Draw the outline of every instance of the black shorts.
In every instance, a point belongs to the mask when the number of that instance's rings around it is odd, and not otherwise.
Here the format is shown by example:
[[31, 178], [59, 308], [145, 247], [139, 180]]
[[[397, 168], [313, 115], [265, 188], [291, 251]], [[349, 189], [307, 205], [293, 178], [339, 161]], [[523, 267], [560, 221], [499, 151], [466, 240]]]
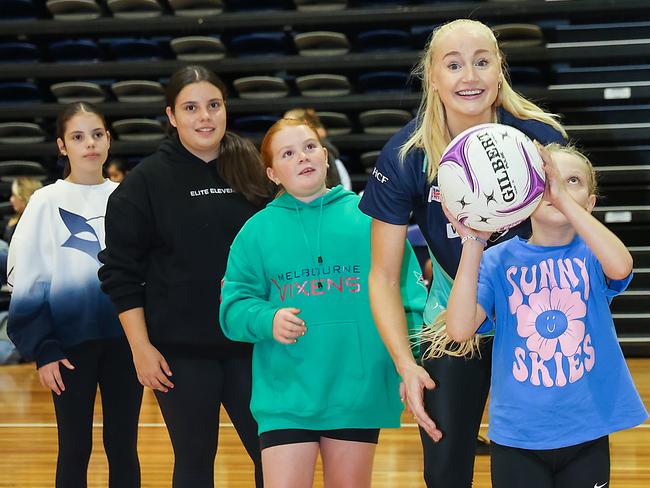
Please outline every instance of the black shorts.
[[380, 429], [345, 429], [323, 430], [291, 429], [281, 429], [264, 432], [260, 436], [260, 441], [261, 449], [282, 445], [312, 442], [319, 442], [321, 437], [332, 439], [377, 444], [379, 436]]

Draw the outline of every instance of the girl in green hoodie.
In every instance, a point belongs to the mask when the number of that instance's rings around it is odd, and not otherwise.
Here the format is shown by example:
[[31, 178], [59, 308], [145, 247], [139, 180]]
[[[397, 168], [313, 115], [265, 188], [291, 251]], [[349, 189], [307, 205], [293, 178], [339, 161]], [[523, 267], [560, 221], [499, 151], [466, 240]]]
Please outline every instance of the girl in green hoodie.
[[[222, 289], [221, 324], [225, 335], [233, 340], [254, 342], [251, 410], [259, 425], [265, 487], [287, 486], [299, 488], [312, 486], [318, 452], [322, 456], [326, 486], [369, 487], [375, 448], [381, 427], [398, 427], [403, 406], [399, 397], [399, 378], [373, 322], [368, 295], [368, 274], [370, 267], [370, 219], [358, 209], [359, 197], [340, 186], [330, 189], [326, 188], [327, 154], [315, 129], [304, 121], [281, 119], [270, 128], [262, 142], [262, 154], [269, 178], [283, 189], [275, 200], [246, 223], [232, 244]], [[413, 333], [420, 325], [426, 292], [415, 256], [409, 247], [404, 260], [402, 296]]]

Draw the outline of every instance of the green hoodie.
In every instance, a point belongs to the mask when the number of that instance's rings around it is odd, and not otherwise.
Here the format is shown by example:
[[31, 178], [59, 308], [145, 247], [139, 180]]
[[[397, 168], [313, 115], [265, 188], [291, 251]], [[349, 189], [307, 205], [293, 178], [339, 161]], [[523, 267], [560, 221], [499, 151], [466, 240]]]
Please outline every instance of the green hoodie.
[[[368, 293], [368, 275], [370, 267], [370, 218], [358, 209], [359, 196], [338, 186], [306, 205], [285, 192], [245, 223], [232, 245], [223, 284], [220, 320], [225, 334], [229, 339], [254, 343], [251, 410], [259, 425], [259, 433], [280, 429], [332, 429], [398, 427], [402, 406], [399, 397], [399, 378], [375, 326], [370, 309]], [[401, 286], [410, 332], [417, 332], [421, 326], [426, 292], [415, 256], [409, 245], [405, 253]], [[308, 330], [295, 344], [285, 345], [273, 339], [272, 324], [275, 313], [283, 307], [296, 307]]]

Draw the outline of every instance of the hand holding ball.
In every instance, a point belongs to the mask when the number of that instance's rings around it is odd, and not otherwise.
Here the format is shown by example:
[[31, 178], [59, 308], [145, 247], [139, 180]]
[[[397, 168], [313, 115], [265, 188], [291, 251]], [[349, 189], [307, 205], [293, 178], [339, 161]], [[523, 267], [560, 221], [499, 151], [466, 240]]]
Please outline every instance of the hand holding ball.
[[508, 229], [528, 218], [541, 201], [545, 186], [545, 176], [542, 160], [533, 142], [522, 132], [512, 127], [499, 124], [484, 124], [468, 129], [454, 138], [444, 151], [438, 170], [438, 181], [445, 204], [452, 215], [462, 224], [476, 230], [497, 232]]

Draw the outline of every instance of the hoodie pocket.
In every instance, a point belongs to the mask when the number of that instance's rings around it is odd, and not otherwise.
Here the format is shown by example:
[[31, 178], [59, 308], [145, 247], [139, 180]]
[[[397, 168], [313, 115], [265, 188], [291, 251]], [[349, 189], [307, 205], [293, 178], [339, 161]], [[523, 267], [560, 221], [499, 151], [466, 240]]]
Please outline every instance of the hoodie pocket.
[[357, 401], [357, 393], [365, 376], [364, 364], [360, 342], [358, 322], [354, 321], [311, 322], [308, 328], [307, 333], [294, 344], [276, 346], [271, 356], [274, 388], [283, 408], [308, 413], [321, 411], [331, 407], [353, 407]]

